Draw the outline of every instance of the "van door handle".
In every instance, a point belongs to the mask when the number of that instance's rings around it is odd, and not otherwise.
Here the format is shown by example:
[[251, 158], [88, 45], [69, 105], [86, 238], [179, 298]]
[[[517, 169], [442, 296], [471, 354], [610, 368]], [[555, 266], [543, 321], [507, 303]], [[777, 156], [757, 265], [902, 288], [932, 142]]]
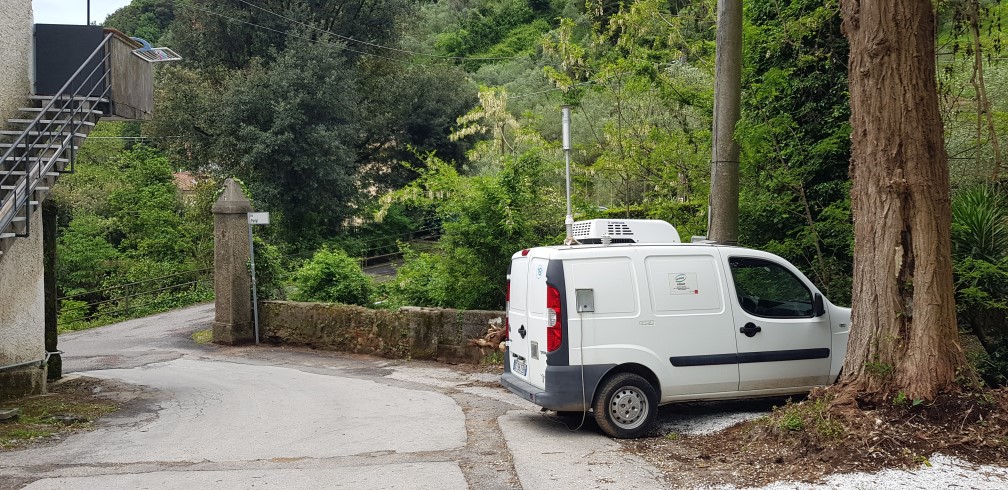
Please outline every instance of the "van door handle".
[[751, 322], [744, 325], [746, 326], [741, 327], [739, 331], [744, 334], [748, 337], [753, 337], [762, 330], [760, 326], [758, 326]]

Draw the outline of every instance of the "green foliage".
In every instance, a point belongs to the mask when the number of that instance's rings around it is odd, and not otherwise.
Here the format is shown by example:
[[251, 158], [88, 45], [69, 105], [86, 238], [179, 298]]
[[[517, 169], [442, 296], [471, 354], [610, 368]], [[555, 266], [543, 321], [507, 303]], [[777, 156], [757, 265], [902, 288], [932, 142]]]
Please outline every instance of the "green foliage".
[[786, 433], [799, 433], [808, 431], [827, 442], [842, 439], [846, 430], [839, 420], [835, 419], [830, 412], [830, 400], [826, 398], [812, 398], [799, 403], [792, 403], [790, 399], [783, 407], [775, 407], [770, 419], [771, 423], [775, 425], [778, 430]]
[[[326, 0], [310, 0], [295, 2], [283, 0], [257, 0], [253, 3], [236, 0], [190, 0], [179, 6], [175, 13], [176, 18], [171, 27], [173, 46], [189, 60], [205, 67], [243, 68], [254, 58], [271, 58], [293, 46], [306, 44], [316, 40], [320, 32], [336, 33], [341, 40], [351, 38], [358, 41], [351, 47], [358, 52], [373, 51], [369, 46], [389, 44], [395, 37], [394, 29], [396, 18], [404, 14], [410, 3], [403, 0], [363, 0], [355, 2], [337, 2]], [[339, 44], [318, 47], [333, 51], [347, 49]]]
[[1003, 187], [984, 184], [960, 190], [952, 200], [952, 243], [957, 315], [961, 325], [976, 336], [985, 351], [984, 355], [974, 356], [973, 360], [982, 378], [991, 386], [1003, 386], [1008, 378], [1008, 210]]
[[507, 160], [501, 172], [492, 176], [462, 177], [451, 166], [432, 155], [427, 157], [427, 168], [413, 184], [389, 196], [388, 200], [432, 208], [443, 225], [441, 239], [434, 253], [418, 253], [404, 246], [405, 260], [390, 291], [391, 303], [471, 309], [495, 309], [503, 306], [502, 286], [512, 254], [520, 249], [545, 243], [544, 237], [549, 236], [551, 225], [559, 229], [559, 217], [562, 213], [558, 196], [547, 189], [538, 189], [536, 185], [543, 170], [544, 162], [536, 153], [530, 152], [514, 160]]
[[373, 287], [371, 278], [363, 273], [357, 260], [348, 256], [344, 251], [325, 247], [317, 251], [312, 258], [294, 273], [293, 281], [297, 289], [291, 298], [297, 301], [333, 302], [358, 305], [369, 305]]
[[953, 253], [956, 258], [970, 258], [991, 262], [995, 262], [1008, 255], [1008, 199], [1000, 188], [991, 185], [981, 184], [964, 189], [957, 193], [952, 204], [953, 223], [952, 228]]
[[89, 213], [78, 217], [70, 222], [68, 227], [62, 230], [57, 239], [58, 260], [56, 266], [56, 274], [65, 290], [87, 291], [98, 288], [108, 273], [116, 269], [120, 253], [107, 239], [112, 227], [112, 221]]
[[365, 138], [361, 145], [358, 159], [377, 171], [365, 173], [369, 184], [381, 192], [396, 190], [419, 176], [409, 167], [398, 162], [424, 163], [415, 158], [416, 151], [433, 152], [446, 161], [464, 163], [470, 143], [450, 138], [451, 129], [458, 117], [464, 114], [477, 102], [475, 87], [467, 81], [467, 74], [460, 68], [447, 63], [436, 63], [404, 66], [400, 64], [378, 60], [365, 65], [359, 77], [360, 91], [369, 95], [361, 100], [361, 113], [368, 115], [362, 121]]
[[256, 271], [256, 291], [258, 300], [282, 300], [287, 298], [284, 288], [286, 272], [283, 266], [283, 257], [278, 247], [265, 241], [260, 236], [254, 236], [255, 261]]
[[272, 64], [253, 63], [225, 96], [229, 102], [219, 114], [219, 149], [237, 174], [247, 182], [262, 208], [277, 214], [279, 224], [286, 233], [309, 243], [337, 228], [351, 213], [359, 192], [355, 177], [358, 166], [356, 151], [360, 130], [355, 109], [357, 99], [351, 69], [339, 53], [331, 51], [320, 52], [307, 45], [294, 45]]
[[736, 130], [742, 149], [742, 186], [740, 201], [740, 241], [749, 246], [767, 250], [787, 258], [806, 273], [834, 303], [847, 304], [850, 300], [853, 236], [847, 175], [849, 156], [849, 110], [846, 69], [847, 43], [840, 31], [840, 19], [837, 1], [793, 0], [776, 4], [746, 4], [743, 89], [745, 93], [742, 117]]
[[894, 367], [890, 364], [883, 363], [875, 361], [870, 361], [865, 363], [865, 368], [868, 373], [873, 376], [884, 379], [892, 375], [894, 371]]
[[154, 45], [160, 45], [160, 41], [167, 33], [169, 26], [175, 19], [176, 0], [132, 0], [129, 4], [117, 10], [108, 16], [102, 24], [106, 27], [114, 28], [129, 36], [142, 38]]
[[[212, 299], [212, 287], [204, 273], [194, 271], [212, 264], [212, 223], [208, 205], [204, 213], [195, 211], [196, 206], [182, 199], [174, 183], [172, 163], [161, 153], [139, 143], [127, 149], [121, 140], [89, 139], [81, 150], [77, 170], [74, 174], [62, 177], [54, 190], [54, 198], [57, 205], [57, 288], [62, 300], [58, 321], [61, 330], [83, 328]], [[115, 137], [130, 131], [129, 125], [102, 122], [91, 135]]]

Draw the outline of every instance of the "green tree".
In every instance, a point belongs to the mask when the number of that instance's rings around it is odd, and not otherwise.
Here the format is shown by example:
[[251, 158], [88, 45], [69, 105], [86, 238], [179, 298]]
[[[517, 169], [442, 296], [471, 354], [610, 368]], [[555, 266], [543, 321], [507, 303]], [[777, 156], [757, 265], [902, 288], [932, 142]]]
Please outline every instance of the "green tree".
[[309, 45], [296, 45], [289, 49], [273, 63], [253, 62], [224, 96], [226, 102], [220, 111], [217, 127], [215, 152], [220, 165], [246, 182], [262, 208], [277, 214], [284, 231], [301, 242], [314, 243], [339, 229], [345, 219], [353, 215], [360, 195], [358, 150], [361, 133], [357, 91], [354, 82], [354, 71], [339, 52], [317, 52]]
[[176, 19], [171, 28], [175, 48], [192, 62], [205, 67], [243, 68], [255, 58], [272, 58], [295, 46], [308, 44], [319, 53], [335, 51], [351, 56], [366, 53], [396, 58], [397, 51], [379, 48], [395, 42], [395, 20], [405, 14], [410, 3], [404, 0], [363, 0], [355, 2], [337, 2], [325, 0], [309, 0], [294, 2], [283, 0], [257, 0], [250, 2], [239, 0], [189, 0], [180, 5], [175, 12]]
[[103, 26], [114, 28], [130, 36], [142, 38], [153, 44], [158, 44], [162, 37], [166, 35], [170, 25], [174, 20], [177, 0], [133, 0], [127, 5], [120, 8], [108, 16], [104, 21]]
[[433, 253], [418, 253], [407, 248], [404, 263], [392, 288], [393, 303], [472, 309], [497, 309], [503, 306], [502, 286], [512, 254], [523, 248], [545, 244], [562, 234], [563, 207], [558, 188], [545, 188], [538, 185], [545, 170], [544, 160], [534, 151], [530, 151], [518, 158], [505, 160], [503, 170], [495, 175], [463, 177], [450, 165], [430, 155], [426, 167], [417, 181], [390, 196], [390, 200], [431, 207], [442, 224], [441, 239]]
[[792, 0], [773, 4], [747, 3], [743, 86], [746, 94], [742, 117], [736, 133], [742, 144], [743, 176], [740, 229], [742, 243], [782, 255], [807, 272], [832, 300], [847, 304], [850, 298], [850, 276], [853, 248], [847, 170], [850, 157], [850, 115], [847, 91], [847, 43], [840, 31], [839, 4], [835, 1]]
[[[424, 162], [415, 158], [415, 154], [433, 152], [446, 161], [465, 162], [469, 142], [450, 139], [451, 130], [457, 118], [463, 115], [477, 102], [475, 87], [467, 81], [466, 74], [460, 67], [446, 63], [427, 63], [404, 66], [384, 60], [375, 60], [364, 65], [358, 81], [360, 93], [370, 95], [361, 98], [360, 113], [368, 115], [362, 121], [363, 140], [360, 149], [360, 161], [367, 168], [366, 176], [373, 186], [383, 192], [400, 188], [418, 176], [410, 167]], [[408, 161], [413, 165], [401, 165]]]

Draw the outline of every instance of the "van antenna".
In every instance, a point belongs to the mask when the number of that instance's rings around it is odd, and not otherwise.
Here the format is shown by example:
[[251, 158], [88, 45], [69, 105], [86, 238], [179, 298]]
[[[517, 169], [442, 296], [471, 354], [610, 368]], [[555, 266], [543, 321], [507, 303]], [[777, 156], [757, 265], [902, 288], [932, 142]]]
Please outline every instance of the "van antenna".
[[571, 205], [571, 184], [570, 161], [571, 140], [570, 127], [571, 120], [570, 116], [571, 112], [569, 104], [562, 106], [562, 144], [565, 156], [566, 190], [566, 215], [565, 220], [566, 236], [564, 244], [569, 246], [578, 244], [573, 235], [573, 219]]

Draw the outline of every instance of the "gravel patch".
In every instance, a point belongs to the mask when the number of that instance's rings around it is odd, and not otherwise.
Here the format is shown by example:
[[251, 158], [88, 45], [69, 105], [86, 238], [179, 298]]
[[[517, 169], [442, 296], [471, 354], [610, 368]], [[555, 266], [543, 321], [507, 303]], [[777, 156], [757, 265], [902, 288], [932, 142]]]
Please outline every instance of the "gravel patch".
[[[809, 490], [816, 489], [855, 490], [888, 488], [911, 489], [952, 489], [1000, 490], [1008, 488], [1008, 468], [986, 465], [974, 465], [957, 458], [936, 454], [929, 459], [930, 466], [923, 464], [918, 468], [913, 470], [892, 469], [871, 473], [859, 473], [835, 474], [828, 477], [820, 484], [812, 484], [796, 482], [777, 482], [761, 487], [754, 487], [763, 490]], [[704, 488], [726, 490], [740, 488], [733, 486], [713, 486]]]

